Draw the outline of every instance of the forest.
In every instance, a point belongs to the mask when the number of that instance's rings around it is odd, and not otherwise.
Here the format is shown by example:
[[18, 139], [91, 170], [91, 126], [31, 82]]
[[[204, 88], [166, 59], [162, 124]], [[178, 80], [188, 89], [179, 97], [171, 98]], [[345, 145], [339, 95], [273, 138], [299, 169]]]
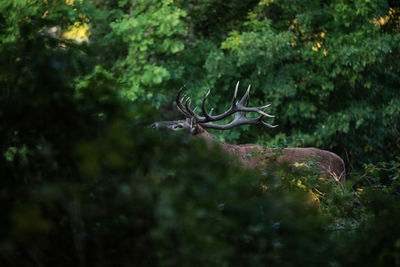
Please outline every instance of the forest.
[[[400, 266], [400, 2], [395, 0], [40, 0], [0, 0], [0, 266], [331, 266]], [[229, 107], [237, 81], [240, 81], [239, 96], [251, 84], [250, 106], [270, 105], [266, 111], [276, 116], [264, 120], [276, 128], [245, 124], [228, 130], [207, 130], [215, 139], [231, 144], [256, 144], [278, 152], [285, 148], [313, 147], [334, 152], [342, 158], [346, 167], [346, 177], [339, 180], [324, 174], [318, 167], [318, 160], [286, 166], [278, 164], [268, 171], [245, 167], [215, 144], [211, 146], [185, 132], [158, 131], [149, 127], [154, 121], [184, 120], [175, 103], [178, 91], [183, 85], [193, 107], [201, 107], [203, 97], [211, 89], [206, 106], [221, 114]], [[229, 123], [232, 117], [218, 123]]]

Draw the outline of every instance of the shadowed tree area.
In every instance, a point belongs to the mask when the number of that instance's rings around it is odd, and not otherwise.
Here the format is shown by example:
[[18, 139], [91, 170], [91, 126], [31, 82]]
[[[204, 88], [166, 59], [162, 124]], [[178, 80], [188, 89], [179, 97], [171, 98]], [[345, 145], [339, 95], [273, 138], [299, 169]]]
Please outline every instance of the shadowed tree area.
[[[58, 1], [5, 0], [0, 3], [0, 207], [0, 266], [365, 266], [395, 266], [400, 264], [400, 132], [399, 54], [400, 34], [400, 7], [397, 1], [374, 0], [370, 1], [308, 0], [218, 1], [149, 0], [127, 1]], [[280, 165], [266, 173], [243, 168], [235, 159], [214, 146], [185, 134], [153, 131], [149, 126], [154, 120], [180, 119], [173, 98], [184, 83], [195, 107], [208, 90], [212, 89], [206, 105], [217, 113], [224, 111], [230, 102], [237, 80], [243, 85], [252, 84], [251, 104], [273, 103], [267, 111], [278, 116], [270, 122], [280, 126], [273, 129], [249, 126], [211, 133], [219, 139], [232, 143], [255, 143], [275, 149], [277, 158], [281, 147], [312, 146], [333, 151], [344, 159], [348, 172], [347, 179], [339, 183], [323, 174], [312, 161], [298, 165], [302, 168]]]

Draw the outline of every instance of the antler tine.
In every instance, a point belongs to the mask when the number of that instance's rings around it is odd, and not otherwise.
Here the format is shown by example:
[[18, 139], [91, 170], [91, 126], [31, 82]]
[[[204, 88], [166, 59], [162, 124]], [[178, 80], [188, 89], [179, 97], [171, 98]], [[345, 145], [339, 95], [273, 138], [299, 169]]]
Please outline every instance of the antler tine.
[[265, 105], [259, 108], [261, 109], [263, 109], [261, 110], [265, 109], [271, 105], [272, 104], [269, 104]]
[[189, 114], [186, 110], [186, 108], [184, 108], [183, 103], [185, 100], [185, 98], [186, 100], [188, 96], [185, 94], [180, 100], [180, 102], [186, 113]]
[[[240, 105], [242, 105], [245, 100], [246, 102], [245, 104], [244, 107], [248, 107], [250, 95], [249, 94], [251, 85], [249, 83], [249, 86], [246, 92], [242, 98], [239, 102]], [[246, 116], [246, 112], [244, 111], [241, 112], [241, 113], [244, 117]]]
[[179, 107], [179, 104], [182, 104], [178, 102], [180, 102], [180, 96], [183, 90], [186, 86], [187, 85], [183, 85], [178, 91], [176, 98], [176, 102]]
[[250, 96], [249, 94], [246, 100], [245, 107], [248, 107], [250, 98]]
[[258, 119], [259, 123], [269, 128], [275, 128], [279, 126], [277, 125], [272, 125], [268, 123], [267, 123], [262, 120], [264, 116], [259, 116]]
[[265, 126], [269, 128], [275, 128], [279, 126], [277, 125], [273, 125], [266, 123], [265, 122], [261, 120], [260, 123]]
[[180, 100], [181, 103], [187, 96], [186, 93]]
[[[263, 116], [271, 118], [274, 118], [276, 116], [268, 114], [260, 110], [256, 110], [258, 111], [254, 111], [262, 115]], [[252, 107], [251, 109], [253, 109]], [[256, 107], [255, 109], [257, 109]]]
[[205, 118], [207, 121], [211, 121], [212, 119], [211, 114], [208, 114], [205, 108], [205, 103], [207, 98], [211, 91], [211, 88], [206, 94], [203, 99], [202, 101], [202, 105], [201, 106], [202, 112], [205, 117]]
[[188, 97], [186, 101], [185, 102], [185, 107], [188, 112], [191, 116], [191, 117], [195, 117], [195, 113], [191, 110], [190, 105], [191, 105], [191, 101], [189, 97]]
[[232, 101], [232, 105], [235, 105], [235, 103], [237, 96], [239, 84], [239, 81], [238, 81], [235, 87], [234, 95]]
[[[248, 107], [249, 97], [249, 95], [251, 86], [250, 84], [246, 92], [243, 96], [241, 100], [239, 101], [238, 106], [239, 110], [243, 111], [244, 112], [256, 112], [263, 116], [265, 116], [271, 118], [276, 117], [273, 115], [271, 115], [264, 112], [263, 109], [264, 109], [270, 106], [270, 104], [265, 105], [261, 107]], [[246, 101], [246, 105], [244, 107], [243, 105], [244, 101]]]
[[181, 113], [187, 117], [190, 117], [190, 115], [183, 105], [182, 102], [186, 96], [186, 94], [181, 100], [180, 96], [182, 92], [186, 86], [187, 85], [183, 85], [179, 90], [176, 97], [176, 102], [178, 109]]
[[249, 85], [247, 90], [246, 92], [238, 103], [239, 105], [243, 105], [245, 100], [248, 99], [249, 99], [249, 94], [251, 86], [252, 85]]
[[191, 103], [190, 97], [187, 97], [184, 106], [185, 104], [185, 109], [187, 110], [189, 114], [193, 115], [189, 107], [190, 107], [190, 103]]
[[192, 112], [191, 105], [191, 101], [189, 97], [188, 97], [186, 101], [185, 102], [185, 106], [186, 110], [190, 115], [191, 118], [193, 118], [198, 122], [202, 122], [207, 120], [203, 117], [198, 116], [193, 110]]
[[233, 128], [240, 125], [251, 124], [260, 124], [269, 128], [274, 128], [278, 126], [279, 125], [273, 125], [266, 123], [262, 120], [263, 116], [261, 116], [257, 118], [248, 118], [244, 115], [236, 113], [234, 120], [229, 123], [225, 125], [218, 125], [211, 122], [204, 123], [200, 123], [203, 128], [209, 128], [214, 129], [225, 130]]

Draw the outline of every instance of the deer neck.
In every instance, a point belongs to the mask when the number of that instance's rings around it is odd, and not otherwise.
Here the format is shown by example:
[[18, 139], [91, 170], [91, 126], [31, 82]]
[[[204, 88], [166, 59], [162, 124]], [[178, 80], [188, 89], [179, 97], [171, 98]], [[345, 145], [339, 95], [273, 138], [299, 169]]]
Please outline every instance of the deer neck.
[[232, 150], [233, 148], [237, 147], [237, 146], [226, 143], [214, 138], [212, 135], [200, 126], [197, 127], [196, 132], [194, 135], [195, 137], [199, 137], [204, 139], [208, 145], [214, 145], [215, 143], [219, 144], [222, 148], [223, 150], [228, 151]]
[[214, 142], [221, 142], [216, 139], [209, 133], [200, 126], [197, 126], [196, 131], [194, 134], [194, 136], [199, 137], [205, 139], [208, 143], [209, 141]]

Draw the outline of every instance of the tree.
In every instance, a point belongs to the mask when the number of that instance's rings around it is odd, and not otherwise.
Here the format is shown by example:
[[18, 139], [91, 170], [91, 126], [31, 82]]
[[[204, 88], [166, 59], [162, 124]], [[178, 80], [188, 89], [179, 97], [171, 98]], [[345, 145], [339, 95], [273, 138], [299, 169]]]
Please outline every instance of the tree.
[[[197, 84], [201, 84], [200, 91], [205, 87], [218, 88], [215, 106], [219, 106], [236, 80], [252, 84], [255, 89], [255, 102], [273, 102], [271, 113], [278, 115], [276, 123], [280, 125], [280, 134], [273, 132], [274, 140], [261, 138], [261, 142], [278, 143], [284, 133], [286, 144], [298, 146], [316, 146], [332, 149], [342, 155], [350, 158], [352, 165], [362, 160], [390, 159], [398, 150], [399, 122], [399, 96], [397, 87], [399, 83], [398, 66], [399, 49], [398, 45], [399, 31], [395, 8], [388, 5], [387, 1], [356, 1], [345, 3], [341, 1], [261, 1], [249, 14], [247, 21], [243, 22], [243, 27], [232, 31], [227, 39], [211, 48], [204, 63], [205, 74]], [[245, 141], [255, 137], [245, 128], [239, 136], [228, 137], [228, 139]]]

